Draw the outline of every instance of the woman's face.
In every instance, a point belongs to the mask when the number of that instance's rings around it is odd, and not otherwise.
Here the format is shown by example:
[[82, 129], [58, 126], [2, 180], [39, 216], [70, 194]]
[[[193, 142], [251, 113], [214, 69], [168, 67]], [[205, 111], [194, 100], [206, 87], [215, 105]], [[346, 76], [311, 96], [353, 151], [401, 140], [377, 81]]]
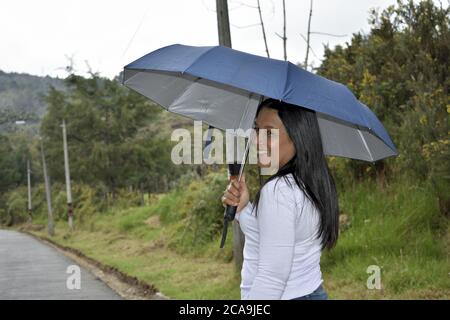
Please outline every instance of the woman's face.
[[[285, 164], [294, 157], [296, 152], [295, 147], [288, 134], [284, 125], [279, 117], [277, 110], [267, 107], [262, 107], [255, 120], [255, 128], [257, 135], [258, 161], [258, 166], [263, 168], [274, 167], [277, 169]], [[271, 163], [276, 159], [275, 152], [278, 152], [278, 163]], [[264, 132], [258, 129], [267, 129], [266, 131], [267, 139], [264, 139]]]

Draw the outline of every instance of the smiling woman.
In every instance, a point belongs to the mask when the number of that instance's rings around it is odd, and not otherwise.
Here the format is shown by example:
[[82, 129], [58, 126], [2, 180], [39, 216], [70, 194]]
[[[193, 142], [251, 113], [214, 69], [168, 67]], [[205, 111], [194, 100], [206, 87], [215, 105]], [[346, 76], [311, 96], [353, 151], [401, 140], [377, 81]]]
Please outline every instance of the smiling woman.
[[[260, 167], [272, 165], [267, 154], [275, 152], [279, 154], [276, 173], [269, 177], [256, 196], [254, 204], [249, 201], [249, 194], [244, 177], [241, 182], [231, 181], [221, 201], [229, 205], [239, 204], [236, 217], [245, 236], [244, 261], [241, 273], [241, 299], [327, 299], [327, 295], [322, 286], [322, 276], [320, 268], [321, 251], [326, 248], [330, 249], [336, 244], [338, 233], [338, 216], [339, 210], [335, 185], [324, 156], [319, 128], [315, 112], [272, 99], [267, 99], [259, 105], [255, 122], [257, 134], [258, 162]], [[268, 129], [269, 134], [266, 140], [260, 138], [260, 129]]]

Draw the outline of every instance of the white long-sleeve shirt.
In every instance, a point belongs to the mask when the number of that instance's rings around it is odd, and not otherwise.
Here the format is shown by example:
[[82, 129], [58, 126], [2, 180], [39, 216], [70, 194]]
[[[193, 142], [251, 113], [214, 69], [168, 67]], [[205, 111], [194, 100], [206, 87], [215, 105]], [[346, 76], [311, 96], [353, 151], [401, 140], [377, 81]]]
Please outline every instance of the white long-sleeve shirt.
[[282, 178], [276, 178], [265, 184], [261, 190], [257, 218], [252, 210], [254, 204], [250, 202], [235, 216], [245, 236], [244, 259], [241, 274], [241, 299], [245, 300], [264, 299], [291, 299], [312, 293], [323, 282], [320, 267], [321, 245], [317, 235], [319, 227], [319, 214], [316, 208], [295, 183], [293, 175], [287, 175], [292, 187]]

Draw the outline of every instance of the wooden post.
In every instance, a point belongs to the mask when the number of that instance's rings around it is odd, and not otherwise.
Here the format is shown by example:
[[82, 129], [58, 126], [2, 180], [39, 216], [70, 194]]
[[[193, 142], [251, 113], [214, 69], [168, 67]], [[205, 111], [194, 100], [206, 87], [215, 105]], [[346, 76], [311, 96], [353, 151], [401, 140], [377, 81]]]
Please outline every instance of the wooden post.
[[[232, 48], [231, 40], [229, 20], [228, 11], [227, 0], [216, 0], [216, 8], [217, 14], [218, 28], [219, 44], [228, 47]], [[237, 222], [234, 220], [232, 224], [233, 228], [233, 255], [236, 267], [240, 271], [242, 266], [243, 260], [243, 250], [245, 238]]]
[[45, 187], [47, 204], [48, 210], [48, 232], [50, 236], [54, 236], [54, 225], [52, 209], [51, 191], [49, 178], [48, 176], [46, 162], [42, 139], [41, 142], [41, 148], [42, 162], [44, 178]]
[[31, 161], [27, 160], [27, 178], [28, 196], [28, 206], [27, 206], [29, 218], [29, 222], [33, 221], [32, 220], [32, 207], [31, 188], [31, 177], [30, 162]]
[[232, 48], [231, 42], [230, 29], [228, 11], [227, 0], [216, 0], [216, 8], [217, 14], [218, 28], [219, 44], [225, 46]]
[[73, 231], [73, 207], [71, 189], [70, 175], [69, 164], [68, 150], [67, 143], [67, 137], [65, 120], [63, 119], [62, 127], [63, 137], [64, 159], [65, 170], [66, 190], [67, 198], [68, 218], [68, 222], [70, 231]]

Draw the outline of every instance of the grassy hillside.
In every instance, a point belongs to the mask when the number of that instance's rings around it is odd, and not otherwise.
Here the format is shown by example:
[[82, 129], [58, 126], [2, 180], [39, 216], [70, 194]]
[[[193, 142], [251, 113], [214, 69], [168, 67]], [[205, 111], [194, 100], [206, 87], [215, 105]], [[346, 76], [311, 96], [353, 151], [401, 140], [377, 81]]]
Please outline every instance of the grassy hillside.
[[[222, 251], [218, 248], [220, 227], [215, 224], [221, 221], [222, 210], [218, 201], [224, 180], [223, 175], [219, 173], [210, 173], [205, 180], [195, 179], [186, 188], [152, 198], [146, 206], [119, 210], [111, 210], [103, 214], [95, 214], [77, 224], [77, 230], [69, 235], [65, 221], [57, 222], [55, 241], [64, 245], [73, 247], [98, 260], [155, 285], [162, 293], [172, 298], [185, 299], [239, 299], [239, 275], [232, 261], [232, 238], [228, 237], [226, 246]], [[384, 187], [372, 181], [356, 184], [340, 191], [340, 204], [344, 219], [338, 244], [334, 251], [323, 253], [322, 266], [326, 287], [332, 299], [375, 299], [450, 298], [449, 252], [450, 244], [449, 229], [446, 219], [440, 215], [437, 203], [427, 183], [399, 179]], [[369, 275], [366, 271], [371, 264], [381, 267], [381, 290], [368, 290], [365, 284]], [[217, 212], [218, 221], [209, 221], [209, 226], [199, 217], [206, 211]], [[42, 215], [34, 223], [44, 225], [46, 216]], [[195, 207], [195, 213], [187, 210]], [[37, 234], [45, 235], [44, 229]]]

